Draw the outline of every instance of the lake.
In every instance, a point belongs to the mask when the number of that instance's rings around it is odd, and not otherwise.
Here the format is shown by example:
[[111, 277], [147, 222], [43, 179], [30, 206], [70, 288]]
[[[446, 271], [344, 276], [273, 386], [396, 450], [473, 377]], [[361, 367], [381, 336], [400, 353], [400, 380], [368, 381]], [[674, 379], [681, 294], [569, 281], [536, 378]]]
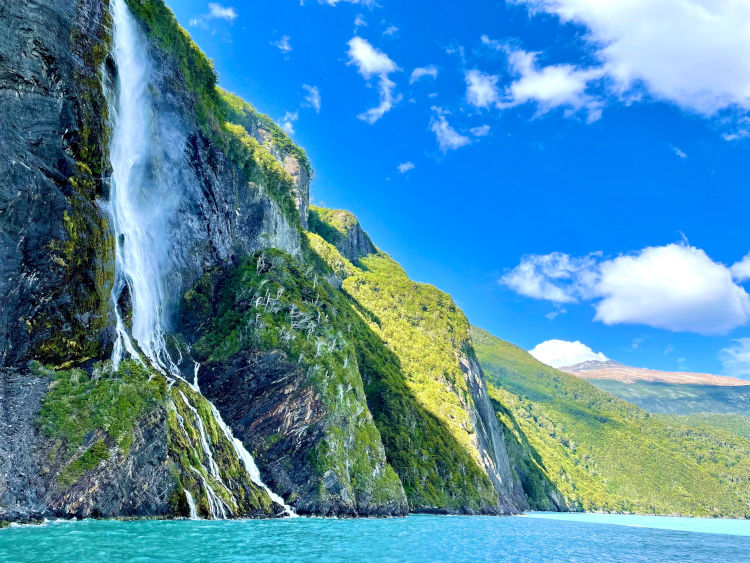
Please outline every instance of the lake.
[[0, 530], [0, 561], [178, 561], [278, 561], [301, 560], [328, 561], [580, 561], [730, 561], [734, 563], [750, 560], [750, 521], [584, 514], [552, 514], [530, 513], [519, 517], [473, 517], [413, 515], [403, 519], [382, 519], [350, 520], [299, 518], [275, 521], [147, 521], [125, 522], [107, 521], [51, 522], [41, 526], [24, 526]]

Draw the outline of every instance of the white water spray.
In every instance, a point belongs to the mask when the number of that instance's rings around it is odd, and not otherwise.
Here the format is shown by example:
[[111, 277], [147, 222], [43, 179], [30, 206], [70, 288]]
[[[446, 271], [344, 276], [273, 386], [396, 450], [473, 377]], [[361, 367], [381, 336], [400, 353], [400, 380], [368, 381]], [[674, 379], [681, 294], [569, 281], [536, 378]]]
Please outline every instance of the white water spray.
[[187, 489], [183, 489], [189, 508], [189, 518], [192, 520], [197, 520], [198, 516], [195, 502], [191, 493]]
[[[161, 170], [159, 152], [152, 150], [153, 109], [147, 88], [151, 71], [146, 43], [124, 0], [112, 0], [112, 11], [114, 26], [114, 57], [118, 67], [119, 88], [108, 94], [113, 133], [110, 148], [110, 153], [113, 172], [109, 208], [116, 239], [115, 281], [112, 298], [117, 319], [117, 337], [113, 352], [113, 362], [116, 367], [126, 355], [143, 362], [142, 353], [153, 367], [172, 381], [185, 379], [168, 352], [165, 335], [168, 301], [166, 274], [171, 266], [170, 222], [174, 220], [180, 183], [169, 180], [171, 169]], [[208, 401], [225, 437], [234, 448], [252, 480], [266, 491], [273, 500], [284, 507], [291, 516], [294, 512], [262, 482], [259, 471], [252, 457], [223, 421], [214, 405]], [[181, 397], [193, 415], [201, 436], [201, 444], [210, 475], [223, 484], [200, 414], [180, 390]], [[200, 471], [191, 467], [201, 480], [207, 496], [211, 517], [226, 517], [229, 508], [216, 493]], [[126, 287], [131, 301], [132, 321], [129, 331], [117, 303]], [[191, 518], [197, 517], [195, 502], [189, 491], [185, 491]], [[198, 391], [198, 372], [201, 364], [195, 363], [192, 386]], [[180, 426], [184, 428], [183, 421], [178, 415]]]
[[110, 151], [113, 172], [110, 199], [110, 211], [116, 237], [116, 280], [113, 296], [116, 305], [123, 290], [127, 286], [132, 306], [132, 325], [129, 335], [120, 311], [116, 306], [118, 333], [113, 360], [116, 366], [125, 353], [138, 359], [133, 340], [153, 366], [163, 373], [179, 374], [167, 351], [163, 330], [166, 302], [164, 272], [169, 262], [169, 237], [165, 236], [172, 209], [169, 204], [174, 198], [164, 193], [165, 187], [153, 181], [155, 160], [151, 148], [152, 108], [147, 90], [150, 70], [145, 42], [124, 0], [115, 0], [112, 5], [114, 26], [114, 56], [118, 66], [119, 86], [116, 96], [116, 103], [111, 103], [113, 130]]
[[236, 452], [253, 482], [265, 490], [272, 500], [283, 507], [288, 516], [297, 517], [296, 512], [288, 505], [284, 501], [280, 496], [272, 491], [262, 480], [259, 469], [256, 464], [253, 457], [247, 450], [241, 440], [234, 437], [231, 429], [223, 420], [218, 410], [213, 404], [209, 402], [215, 419], [225, 435], [228, 437]]

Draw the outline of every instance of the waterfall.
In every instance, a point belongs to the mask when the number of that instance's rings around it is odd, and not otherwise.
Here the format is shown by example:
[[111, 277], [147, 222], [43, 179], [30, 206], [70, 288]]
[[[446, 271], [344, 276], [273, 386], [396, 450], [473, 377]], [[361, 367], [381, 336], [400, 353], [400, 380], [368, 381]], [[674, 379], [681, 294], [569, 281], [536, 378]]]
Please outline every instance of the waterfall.
[[157, 160], [151, 146], [152, 109], [147, 89], [151, 70], [145, 42], [124, 0], [115, 0], [112, 5], [114, 28], [114, 56], [117, 63], [119, 80], [115, 103], [111, 103], [112, 135], [110, 151], [113, 172], [110, 199], [110, 212], [116, 237], [116, 279], [113, 297], [116, 306], [123, 290], [127, 287], [132, 309], [132, 324], [129, 335], [119, 307], [115, 307], [117, 317], [117, 338], [113, 359], [116, 366], [126, 353], [137, 358], [133, 341], [159, 372], [180, 373], [168, 355], [163, 329], [166, 311], [165, 271], [170, 263], [168, 227], [173, 215], [175, 196], [164, 182], [155, 182]]
[[223, 420], [218, 410], [213, 403], [209, 402], [216, 420], [225, 435], [229, 437], [230, 442], [233, 446], [238, 456], [242, 462], [252, 481], [264, 489], [272, 500], [283, 507], [288, 516], [296, 517], [297, 515], [291, 507], [285, 503], [283, 499], [269, 488], [262, 480], [259, 469], [256, 464], [253, 457], [247, 450], [242, 442], [233, 436], [231, 429], [226, 424]]
[[189, 518], [192, 520], [197, 520], [198, 516], [196, 507], [195, 502], [191, 493], [187, 489], [183, 489], [189, 508]]
[[[118, 86], [104, 89], [109, 103], [112, 135], [110, 146], [112, 181], [109, 202], [109, 211], [116, 239], [115, 280], [111, 297], [116, 317], [116, 339], [112, 359], [116, 368], [126, 355], [138, 361], [148, 363], [173, 383], [185, 379], [167, 349], [166, 331], [169, 314], [169, 292], [167, 288], [167, 275], [172, 267], [172, 243], [171, 230], [180, 196], [180, 183], [173, 165], [165, 164], [162, 147], [155, 139], [154, 113], [148, 88], [151, 70], [146, 40], [129, 10], [125, 0], [113, 0], [111, 4], [114, 27], [113, 54], [118, 70]], [[243, 464], [251, 480], [267, 491], [273, 500], [286, 508], [289, 515], [294, 512], [263, 483], [253, 459], [223, 421], [214, 405], [208, 401], [225, 437]], [[208, 467], [202, 468], [219, 483], [223, 484], [200, 414], [180, 389], [179, 395], [194, 417], [195, 426], [199, 429], [201, 445]], [[226, 518], [231, 509], [218, 495], [201, 471], [192, 466], [204, 488], [212, 518]], [[130, 300], [131, 320], [129, 327], [125, 320], [119, 303], [126, 288]], [[195, 502], [190, 492], [185, 490], [191, 518], [197, 517]], [[199, 364], [195, 362], [192, 386], [197, 392]], [[178, 421], [184, 430], [184, 422], [178, 413]]]

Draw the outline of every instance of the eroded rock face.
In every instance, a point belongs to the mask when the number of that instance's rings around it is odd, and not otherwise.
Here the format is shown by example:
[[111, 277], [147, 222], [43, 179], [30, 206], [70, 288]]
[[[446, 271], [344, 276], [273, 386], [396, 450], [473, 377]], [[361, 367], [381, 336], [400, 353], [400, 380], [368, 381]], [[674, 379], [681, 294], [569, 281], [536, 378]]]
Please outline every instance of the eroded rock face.
[[516, 513], [520, 510], [528, 510], [529, 506], [518, 477], [514, 477], [505, 444], [505, 439], [490, 401], [483, 372], [472, 352], [459, 357], [459, 363], [464, 375], [473, 403], [468, 410], [475, 433], [482, 466], [498, 492], [498, 506], [503, 513]]
[[[151, 42], [150, 47], [150, 96], [153, 109], [153, 136], [149, 147], [153, 169], [150, 173], [159, 183], [159, 190], [165, 194], [160, 208], [166, 219], [164, 236], [170, 242], [169, 261], [161, 266], [173, 300], [167, 304], [173, 312], [183, 294], [205, 271], [263, 248], [277, 248], [301, 258], [300, 234], [296, 225], [292, 225], [264, 186], [246, 182], [241, 169], [207, 138], [197, 121], [194, 108], [196, 103], [195, 94], [185, 88], [178, 61]], [[297, 184], [301, 191], [299, 199], [306, 202], [309, 195], [309, 178], [301, 176], [307, 173], [297, 165]]]
[[[403, 491], [374, 491], [373, 496], [352, 494], [350, 484], [341, 482], [335, 472], [328, 469], [321, 478], [314, 469], [316, 449], [325, 438], [331, 415], [321, 399], [306, 380], [305, 372], [294, 362], [290, 362], [284, 353], [276, 351], [262, 352], [244, 351], [223, 362], [207, 364], [200, 369], [200, 387], [203, 393], [216, 404], [235, 434], [253, 454], [267, 484], [292, 505], [299, 514], [327, 516], [395, 516], [408, 514], [408, 506]], [[372, 472], [384, 470], [382, 461], [371, 459]]]
[[[25, 369], [1, 369], [0, 374], [0, 520], [25, 521], [59, 517], [66, 518], [164, 516], [174, 514], [168, 503], [175, 485], [167, 464], [167, 427], [165, 410], [161, 408], [148, 413], [134, 429], [134, 438], [126, 456], [109, 440], [107, 444], [111, 455], [92, 471], [87, 472], [71, 486], [65, 486], [59, 481], [60, 471], [70, 459], [61, 444], [39, 432], [37, 423], [43, 398], [49, 388], [50, 380]], [[106, 435], [100, 431], [88, 435], [81, 449], [85, 449], [99, 440], [107, 440]]]
[[106, 326], [111, 277], [113, 245], [100, 199], [105, 171], [106, 106], [99, 87], [99, 66], [108, 48], [107, 2], [100, 0], [5, 0], [0, 7], [0, 149], [0, 274], [0, 367], [20, 364], [31, 356], [62, 363], [74, 356], [97, 355]]

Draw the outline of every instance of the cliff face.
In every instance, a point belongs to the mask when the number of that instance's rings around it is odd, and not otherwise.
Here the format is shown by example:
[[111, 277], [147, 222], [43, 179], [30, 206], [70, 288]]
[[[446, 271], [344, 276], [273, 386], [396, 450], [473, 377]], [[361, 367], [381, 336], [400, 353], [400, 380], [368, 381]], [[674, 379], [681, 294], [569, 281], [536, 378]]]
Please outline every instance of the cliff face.
[[[163, 338], [175, 364], [172, 373], [158, 373], [135, 343], [138, 359], [112, 365], [117, 310], [127, 331], [137, 320], [130, 287], [112, 296], [117, 267], [114, 249], [136, 242], [115, 236], [108, 205], [114, 187], [108, 147], [121, 117], [112, 113], [124, 73], [114, 52], [112, 6], [120, 0], [5, 1], [0, 8], [0, 115], [8, 126], [0, 136], [0, 258], [0, 521], [60, 516], [273, 517], [283, 512], [261, 480], [301, 514], [364, 516], [402, 515], [411, 510], [469, 513], [513, 513], [526, 506], [507, 459], [501, 430], [489, 412], [483, 375], [473, 359], [465, 318], [446, 295], [420, 285], [416, 294], [425, 308], [407, 334], [435, 353], [419, 361], [404, 347], [396, 317], [410, 315], [413, 285], [397, 265], [380, 254], [352, 214], [309, 207], [311, 168], [306, 156], [272, 121], [243, 101], [216, 87], [214, 68], [180, 28], [162, 0], [126, 0], [145, 49], [150, 139], [143, 145], [146, 191], [158, 204], [159, 275], [165, 285]], [[366, 288], [383, 283], [396, 299], [373, 300]], [[447, 401], [440, 409], [431, 399], [436, 393]], [[260, 477], [254, 474], [250, 452], [259, 465]]]
[[0, 117], [4, 125], [0, 137], [0, 260], [0, 366], [13, 366], [33, 357], [58, 364], [76, 357], [94, 357], [101, 351], [105, 333], [111, 278], [113, 241], [108, 236], [106, 214], [96, 201], [105, 188], [107, 164], [106, 103], [101, 93], [99, 68], [108, 50], [108, 28], [107, 3], [96, 0], [73, 2], [22, 1], [10, 0], [0, 6]]

